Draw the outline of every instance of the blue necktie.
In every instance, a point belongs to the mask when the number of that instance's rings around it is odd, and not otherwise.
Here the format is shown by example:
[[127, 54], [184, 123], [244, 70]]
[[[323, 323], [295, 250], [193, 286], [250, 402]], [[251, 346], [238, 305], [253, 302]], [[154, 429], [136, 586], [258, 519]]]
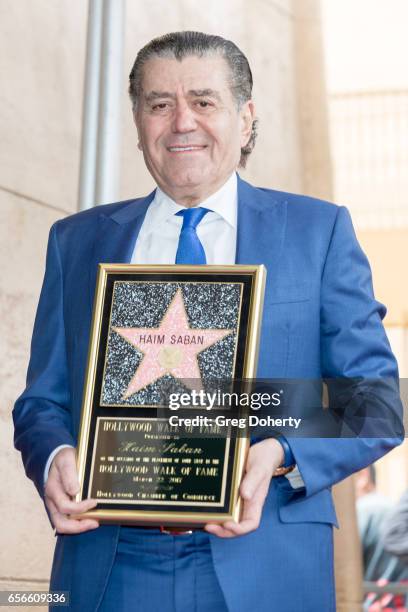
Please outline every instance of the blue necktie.
[[197, 207], [195, 208], [187, 208], [175, 214], [183, 217], [183, 224], [181, 230], [175, 263], [178, 264], [206, 264], [206, 257], [204, 249], [197, 235], [196, 228], [209, 209]]

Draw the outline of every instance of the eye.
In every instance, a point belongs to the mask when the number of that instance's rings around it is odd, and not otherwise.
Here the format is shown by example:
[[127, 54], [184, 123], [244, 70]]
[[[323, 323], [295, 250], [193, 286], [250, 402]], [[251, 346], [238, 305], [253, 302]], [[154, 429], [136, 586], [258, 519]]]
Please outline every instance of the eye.
[[168, 107], [168, 103], [162, 102], [163, 103], [158, 103], [152, 106], [152, 111], [162, 111], [167, 109]]
[[209, 102], [205, 100], [198, 100], [196, 103], [198, 107], [204, 109], [208, 108], [213, 105]]

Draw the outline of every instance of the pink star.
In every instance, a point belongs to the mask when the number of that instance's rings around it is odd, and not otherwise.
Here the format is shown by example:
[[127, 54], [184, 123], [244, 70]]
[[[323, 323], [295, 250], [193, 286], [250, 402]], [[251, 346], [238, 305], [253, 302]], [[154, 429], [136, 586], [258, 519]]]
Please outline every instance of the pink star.
[[112, 329], [144, 354], [141, 363], [134, 374], [122, 399], [126, 399], [167, 374], [171, 374], [175, 379], [181, 379], [188, 387], [193, 388], [193, 381], [197, 381], [194, 388], [202, 388], [202, 382], [197, 358], [198, 354], [233, 332], [233, 330], [203, 329], [190, 329], [181, 291], [178, 289], [167, 310], [159, 327], [155, 328], [123, 328], [113, 327]]

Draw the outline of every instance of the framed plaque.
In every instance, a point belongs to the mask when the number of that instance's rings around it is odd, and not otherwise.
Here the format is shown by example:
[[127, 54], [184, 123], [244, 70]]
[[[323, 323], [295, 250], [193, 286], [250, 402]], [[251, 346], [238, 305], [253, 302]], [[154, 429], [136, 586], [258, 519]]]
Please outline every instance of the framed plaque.
[[218, 403], [220, 386], [234, 387], [235, 382], [255, 378], [266, 271], [263, 266], [234, 265], [223, 266], [100, 264], [96, 290], [77, 456], [81, 488], [76, 501], [91, 498], [98, 499], [98, 506], [86, 514], [104, 522], [127, 524], [202, 526], [207, 523], [239, 519], [241, 504], [239, 490], [249, 443], [247, 435], [238, 435], [233, 426], [222, 430], [214, 422], [214, 416], [221, 407]]

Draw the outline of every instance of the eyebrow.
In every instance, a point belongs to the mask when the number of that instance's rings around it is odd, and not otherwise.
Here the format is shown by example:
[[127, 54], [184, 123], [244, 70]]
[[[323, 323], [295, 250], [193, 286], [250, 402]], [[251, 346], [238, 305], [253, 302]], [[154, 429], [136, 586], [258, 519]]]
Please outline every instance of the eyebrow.
[[[145, 95], [145, 101], [149, 103], [157, 99], [161, 99], [165, 98], [176, 99], [176, 94], [164, 91], [154, 91], [154, 90]], [[201, 97], [205, 96], [212, 97], [220, 101], [221, 97], [219, 93], [212, 89], [207, 88], [207, 89], [194, 90], [190, 90], [186, 93], [190, 96], [195, 97]]]
[[188, 95], [199, 97], [207, 96], [210, 97], [216, 98], [217, 100], [221, 100], [221, 96], [220, 96], [219, 92], [216, 91], [212, 89], [206, 88], [208, 89], [194, 90], [189, 90]]

